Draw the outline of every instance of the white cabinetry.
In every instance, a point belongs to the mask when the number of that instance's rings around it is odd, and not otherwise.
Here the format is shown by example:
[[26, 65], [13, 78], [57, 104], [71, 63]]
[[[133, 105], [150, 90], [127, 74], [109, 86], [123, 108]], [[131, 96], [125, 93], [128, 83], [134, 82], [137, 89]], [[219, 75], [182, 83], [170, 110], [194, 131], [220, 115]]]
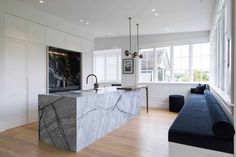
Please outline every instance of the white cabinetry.
[[46, 46], [44, 45], [32, 43], [29, 43], [28, 46], [28, 72], [28, 123], [36, 121], [38, 116], [38, 94], [41, 94], [46, 93], [46, 52], [45, 54]]
[[65, 49], [66, 47], [66, 37], [65, 33], [61, 32], [48, 28], [46, 30], [46, 43], [47, 45], [56, 47], [63, 48]]
[[91, 53], [92, 49], [92, 45], [90, 41], [83, 39], [81, 41], [81, 52], [86, 53]]
[[71, 35], [67, 35], [66, 38], [67, 48], [66, 46], [67, 49], [79, 52], [82, 52], [81, 47], [81, 40], [77, 37]]
[[37, 109], [38, 103], [37, 101], [39, 93], [46, 93], [46, 56], [45, 35], [45, 31], [44, 27], [37, 24], [32, 23], [16, 17], [5, 14], [5, 46], [4, 57], [5, 68], [4, 72], [5, 82], [5, 98], [6, 113], [5, 117], [6, 121], [6, 128], [10, 128], [15, 127], [32, 122], [37, 120]]
[[19, 126], [27, 123], [27, 94], [26, 73], [26, 46], [24, 42], [12, 40], [13, 39], [6, 39], [5, 42], [5, 55], [5, 74], [4, 72], [5, 80], [5, 98], [7, 127], [9, 128]]
[[45, 42], [45, 27], [42, 26], [34, 23], [29, 22], [28, 25], [28, 38], [29, 42], [32, 42], [44, 44]]
[[14, 16], [8, 15], [6, 13], [5, 18], [5, 36], [11, 38], [22, 40], [25, 40], [26, 38], [26, 26], [25, 21], [20, 18], [18, 18]]
[[[3, 80], [4, 88], [4, 94], [2, 109], [6, 111], [4, 116], [0, 115], [0, 118], [5, 117], [4, 123], [6, 124], [5, 128], [8, 129], [36, 121], [38, 117], [38, 94], [42, 94], [46, 93], [46, 45], [82, 52], [83, 66], [83, 88], [85, 85], [85, 77], [93, 71], [92, 68], [93, 59], [92, 54], [92, 41], [82, 39], [76, 36], [35, 23], [5, 13], [4, 20], [5, 30], [3, 40], [0, 44], [4, 42], [4, 50], [2, 54], [4, 71], [4, 75], [0, 80]], [[2, 123], [0, 120], [0, 130], [3, 130]]]

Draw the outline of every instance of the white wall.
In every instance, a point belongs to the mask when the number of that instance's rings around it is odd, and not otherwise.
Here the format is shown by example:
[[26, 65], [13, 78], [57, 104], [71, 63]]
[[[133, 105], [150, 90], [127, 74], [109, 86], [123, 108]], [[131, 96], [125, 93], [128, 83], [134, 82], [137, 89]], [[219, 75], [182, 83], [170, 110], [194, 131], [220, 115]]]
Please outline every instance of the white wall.
[[[233, 20], [233, 33], [234, 31], [233, 39], [234, 43], [233, 41], [234, 46], [232, 47], [234, 47], [233, 51], [234, 63], [233, 61], [234, 67], [234, 80], [233, 78], [234, 82], [234, 104], [235, 106], [236, 96], [236, 74], [235, 69], [236, 71], [236, 62], [235, 64], [236, 58], [236, 53], [235, 55], [236, 51], [236, 19], [235, 21], [236, 15], [236, 3], [234, 0], [233, 3], [233, 8], [234, 14], [232, 18]], [[234, 126], [236, 126], [236, 115], [235, 117], [236, 112], [236, 108], [234, 105]], [[236, 136], [234, 136], [234, 152], [236, 152]]]
[[3, 31], [4, 26], [4, 22], [3, 9], [3, 5], [0, 5], [0, 75], [1, 73], [0, 78], [0, 101], [1, 99], [0, 104], [1, 109], [0, 112], [0, 131], [4, 129], [4, 121], [5, 113], [4, 98], [3, 100], [4, 96], [4, 92], [3, 88], [4, 82], [3, 83], [4, 79], [5, 78], [1, 77], [3, 73], [4, 67], [3, 60], [4, 62], [3, 57], [4, 59], [3, 52], [3, 48], [4, 50], [3, 46], [4, 42], [3, 43], [3, 38], [4, 34], [3, 36], [4, 29]]
[[82, 87], [83, 89], [92, 87], [92, 79], [87, 86], [85, 79], [88, 74], [93, 72], [93, 37], [87, 30], [69, 24], [58, 18], [35, 9], [14, 0], [0, 0], [0, 74], [0, 96], [1, 100], [0, 121], [0, 131], [25, 124], [33, 122], [37, 120], [38, 94], [46, 93], [46, 45], [82, 52]]
[[[181, 44], [185, 44], [205, 42], [209, 42], [209, 31], [201, 32], [182, 33], [172, 34], [150, 35], [140, 36], [140, 47], [143, 48], [157, 47], [177, 45]], [[149, 95], [150, 107], [159, 108], [168, 108], [168, 96], [172, 94], [179, 94], [184, 95], [186, 99], [191, 87], [196, 87], [196, 84], [191, 84], [169, 83], [146, 83], [149, 87]], [[95, 39], [94, 46], [94, 50], [101, 50], [119, 48], [122, 50], [122, 59], [126, 58], [124, 51], [129, 48], [128, 37], [114, 37], [112, 38], [101, 38]], [[138, 60], [136, 60], [136, 69], [135, 74], [131, 75], [126, 75], [122, 74], [122, 85], [133, 85], [137, 84], [138, 78]], [[146, 104], [145, 99], [145, 95], [143, 92], [142, 101], [143, 101], [142, 105], [145, 106]], [[132, 40], [133, 42], [133, 51], [135, 48], [136, 40], [134, 36]]]
[[[197, 85], [197, 83], [147, 83], [143, 84], [142, 82], [142, 85], [148, 85], [149, 93], [149, 107], [152, 108], [163, 108], [168, 109], [169, 107], [169, 95], [182, 95], [185, 97], [185, 101], [186, 101], [190, 93], [190, 88], [195, 88]], [[146, 94], [144, 89], [142, 92], [142, 106], [146, 106]]]
[[[172, 44], [172, 45], [177, 44], [193, 42], [209, 42], [209, 31], [204, 31], [203, 32], [199, 32], [179, 33], [171, 33], [167, 34], [151, 35], [144, 35], [140, 36], [140, 47], [143, 48], [149, 46], [163, 46], [167, 45]], [[102, 50], [116, 48], [121, 48], [124, 50], [129, 49], [129, 40], [127, 36], [125, 37], [120, 37], [100, 38], [95, 38], [94, 43], [94, 49], [97, 50]], [[132, 38], [132, 47], [133, 51], [136, 45], [136, 40], [134, 35]]]

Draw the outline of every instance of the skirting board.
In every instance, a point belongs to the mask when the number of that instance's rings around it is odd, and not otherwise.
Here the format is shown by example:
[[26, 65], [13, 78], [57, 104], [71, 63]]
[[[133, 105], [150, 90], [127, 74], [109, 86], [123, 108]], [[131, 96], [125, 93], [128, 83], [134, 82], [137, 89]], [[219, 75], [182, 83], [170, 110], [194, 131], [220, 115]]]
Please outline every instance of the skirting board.
[[38, 115], [30, 117], [28, 119], [28, 124], [33, 123], [38, 121]]
[[2, 132], [6, 130], [6, 124], [4, 123], [0, 123], [0, 132]]
[[[155, 102], [149, 102], [149, 107], [151, 108], [155, 108], [168, 109], [169, 108], [169, 104], [165, 103]], [[142, 105], [140, 106], [145, 107], [146, 107], [146, 101], [142, 101], [141, 103]]]
[[[0, 123], [0, 132], [3, 132], [9, 129], [11, 129], [17, 127], [22, 126], [27, 124], [27, 120], [26, 119], [22, 119], [22, 120], [8, 122], [6, 123]], [[29, 119], [28, 124], [35, 122], [39, 121], [38, 120], [38, 117], [37, 116], [33, 117], [30, 121]]]
[[202, 148], [195, 147], [181, 144], [170, 142], [169, 143], [169, 157], [234, 157], [234, 155], [232, 154], [216, 151]]
[[15, 121], [7, 122], [5, 126], [5, 130], [11, 129], [17, 127], [27, 124], [27, 119], [23, 119]]

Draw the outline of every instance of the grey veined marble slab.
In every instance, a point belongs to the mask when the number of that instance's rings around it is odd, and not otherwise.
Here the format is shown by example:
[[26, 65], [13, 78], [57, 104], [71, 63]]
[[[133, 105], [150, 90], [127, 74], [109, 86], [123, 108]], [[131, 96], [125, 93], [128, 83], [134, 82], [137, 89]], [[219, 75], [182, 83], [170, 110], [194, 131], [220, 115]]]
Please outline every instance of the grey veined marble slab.
[[127, 122], [132, 118], [139, 115], [141, 107], [141, 96], [140, 89], [130, 91], [120, 91], [114, 90], [105, 92], [101, 92], [97, 94], [94, 93], [90, 94], [79, 95], [77, 98], [75, 95], [71, 96], [70, 94], [39, 95], [39, 137], [40, 141], [71, 151], [77, 152], [89, 145], [93, 143], [104, 136]]

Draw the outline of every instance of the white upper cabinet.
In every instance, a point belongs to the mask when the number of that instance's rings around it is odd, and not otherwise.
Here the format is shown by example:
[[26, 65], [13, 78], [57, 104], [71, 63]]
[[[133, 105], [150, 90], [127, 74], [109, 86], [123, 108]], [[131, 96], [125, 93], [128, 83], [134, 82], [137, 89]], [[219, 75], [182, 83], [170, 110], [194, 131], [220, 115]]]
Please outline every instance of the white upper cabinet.
[[66, 34], [62, 32], [48, 28], [46, 30], [46, 43], [48, 46], [52, 46], [56, 47], [63, 48], [65, 49], [66, 47]]
[[66, 37], [67, 49], [70, 50], [81, 52], [81, 42], [80, 38], [70, 35], [67, 35]]
[[46, 46], [44, 45], [39, 44], [29, 43], [28, 48], [29, 46], [28, 61], [28, 89], [30, 93], [35, 93], [39, 94], [46, 93]]
[[29, 43], [28, 48], [29, 46], [28, 57], [28, 115], [28, 123], [30, 123], [36, 121], [37, 121], [38, 109], [38, 94], [45, 94], [46, 92], [46, 46], [42, 44]]
[[9, 128], [16, 127], [27, 123], [27, 101], [26, 97], [27, 93], [26, 78], [26, 47], [24, 42], [16, 40], [8, 39], [6, 39], [5, 42], [5, 74], [4, 72], [5, 80], [5, 94], [6, 92], [4, 99], [5, 99], [6, 111], [6, 118], [7, 128]]
[[28, 30], [29, 28], [28, 35], [28, 40], [31, 42], [39, 43], [44, 44], [45, 42], [45, 27], [38, 24], [33, 23], [29, 22], [28, 25]]
[[24, 42], [12, 40], [13, 39], [6, 39], [5, 42], [5, 72], [4, 77], [5, 75], [5, 80], [6, 94], [9, 95], [18, 95], [16, 94], [22, 93], [26, 91], [26, 47]]
[[23, 19], [13, 16], [6, 14], [5, 15], [5, 36], [11, 38], [22, 40], [26, 40], [26, 23]]
[[88, 40], [82, 39], [81, 42], [81, 52], [84, 53], [92, 53], [92, 42]]

